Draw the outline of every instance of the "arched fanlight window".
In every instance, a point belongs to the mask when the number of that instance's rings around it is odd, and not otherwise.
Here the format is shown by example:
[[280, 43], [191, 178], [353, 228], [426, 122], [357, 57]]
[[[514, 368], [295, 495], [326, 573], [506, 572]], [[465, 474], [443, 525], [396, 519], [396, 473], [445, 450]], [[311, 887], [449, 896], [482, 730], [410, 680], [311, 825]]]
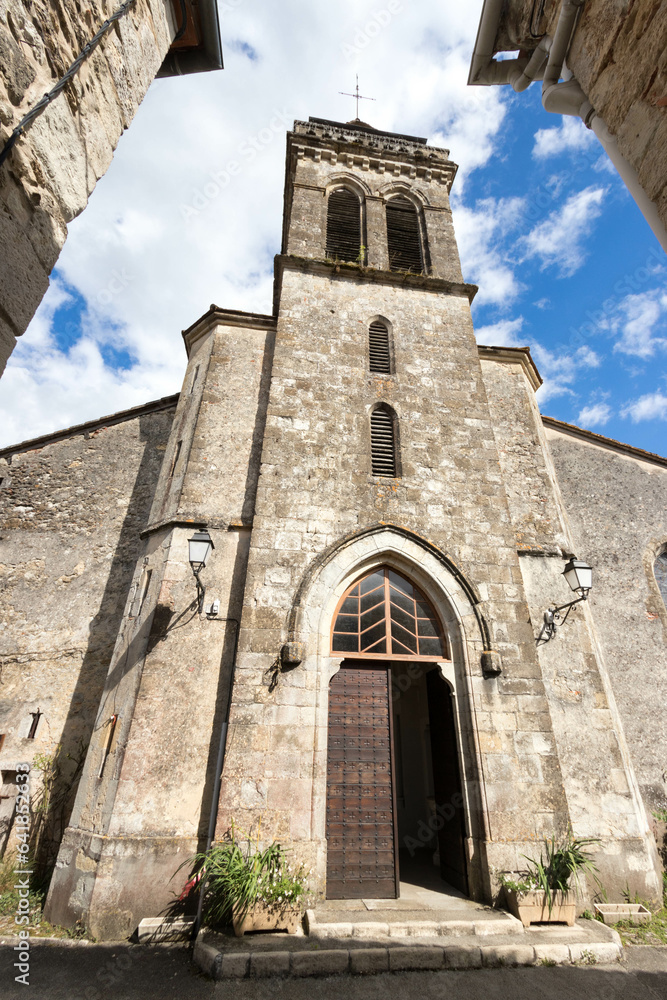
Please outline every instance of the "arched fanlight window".
[[389, 339], [389, 331], [386, 324], [379, 320], [371, 323], [369, 329], [369, 368], [371, 372], [382, 373], [391, 373], [391, 365]]
[[384, 404], [380, 404], [371, 414], [370, 422], [371, 426], [371, 458], [372, 474], [378, 476], [397, 477], [396, 417], [392, 409]]
[[423, 273], [424, 265], [418, 212], [415, 206], [407, 198], [396, 198], [389, 201], [386, 208], [386, 214], [389, 266], [392, 271], [406, 271], [416, 273]]
[[332, 652], [367, 658], [415, 657], [433, 659], [448, 658], [447, 643], [436, 613], [421, 592], [403, 576], [389, 568], [381, 568], [372, 572], [350, 587], [343, 597], [335, 615], [331, 646]]
[[327, 257], [344, 261], [358, 261], [361, 253], [361, 203], [356, 194], [345, 188], [341, 188], [331, 193], [328, 200], [327, 221], [326, 253]]
[[667, 608], [667, 549], [657, 556], [654, 563], [654, 574], [664, 603]]

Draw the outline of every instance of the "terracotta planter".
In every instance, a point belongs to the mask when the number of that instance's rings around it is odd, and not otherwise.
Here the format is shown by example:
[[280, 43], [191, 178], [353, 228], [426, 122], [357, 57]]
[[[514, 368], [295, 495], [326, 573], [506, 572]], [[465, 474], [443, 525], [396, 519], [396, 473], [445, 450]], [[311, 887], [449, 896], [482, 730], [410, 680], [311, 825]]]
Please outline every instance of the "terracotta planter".
[[245, 932], [258, 931], [282, 930], [293, 934], [297, 932], [301, 924], [301, 907], [297, 905], [289, 905], [257, 903], [243, 917], [234, 915], [233, 926], [236, 937], [243, 936]]
[[537, 890], [519, 894], [505, 885], [505, 894], [508, 907], [511, 913], [521, 921], [524, 927], [528, 927], [532, 922], [562, 922], [570, 926], [574, 925], [576, 913], [576, 897], [574, 892], [563, 893], [555, 892], [552, 896], [553, 904], [550, 912], [547, 898], [544, 892]]

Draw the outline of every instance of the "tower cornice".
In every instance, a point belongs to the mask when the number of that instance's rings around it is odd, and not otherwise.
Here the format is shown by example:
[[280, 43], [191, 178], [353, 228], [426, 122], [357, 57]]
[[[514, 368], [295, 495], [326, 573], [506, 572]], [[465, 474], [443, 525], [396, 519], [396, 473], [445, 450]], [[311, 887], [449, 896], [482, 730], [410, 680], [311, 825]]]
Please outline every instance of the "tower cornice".
[[288, 134], [288, 149], [295, 153], [297, 158], [308, 157], [317, 162], [322, 159], [328, 160], [334, 165], [340, 163], [341, 167], [354, 167], [397, 176], [404, 174], [411, 178], [420, 177], [430, 181], [440, 181], [450, 190], [458, 168], [449, 158], [449, 149], [427, 146], [425, 139], [384, 132], [365, 127], [314, 119], [308, 122], [295, 121], [293, 131]]
[[331, 278], [336, 276], [361, 283], [380, 284], [421, 289], [428, 292], [465, 296], [470, 303], [479, 289], [476, 285], [407, 272], [383, 270], [346, 262], [323, 260], [286, 255], [275, 255], [274, 314], [278, 314], [283, 272], [288, 270], [321, 275]]

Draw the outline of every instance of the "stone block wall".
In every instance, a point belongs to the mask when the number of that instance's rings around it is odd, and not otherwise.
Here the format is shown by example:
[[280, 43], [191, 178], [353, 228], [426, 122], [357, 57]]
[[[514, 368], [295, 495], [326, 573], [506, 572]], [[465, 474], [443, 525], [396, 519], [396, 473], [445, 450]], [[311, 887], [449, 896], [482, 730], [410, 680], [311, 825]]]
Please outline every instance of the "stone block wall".
[[[657, 861], [624, 733], [627, 714], [617, 706], [615, 675], [608, 673], [615, 657], [614, 648], [599, 642], [606, 629], [597, 612], [597, 582], [589, 606], [580, 604], [550, 642], [537, 646], [545, 693], [550, 710], [572, 828], [576, 836], [601, 838], [600, 873], [608, 893], [621, 894], [629, 884], [642, 896], [659, 898], [660, 889], [656, 874]], [[547, 608], [565, 604], [576, 597], [561, 575], [567, 558], [573, 554], [597, 566], [596, 552], [589, 549], [589, 538], [569, 530], [569, 514], [591, 506], [591, 495], [585, 487], [578, 495], [571, 488], [563, 499], [541, 418], [518, 351], [516, 364], [504, 363], [501, 349], [498, 360], [492, 360], [493, 349], [481, 349], [482, 365], [502, 471], [517, 539], [522, 576], [536, 638]], [[597, 550], [603, 540], [615, 540], [618, 530], [611, 519], [597, 535]], [[629, 508], [625, 496], [616, 510], [619, 523], [627, 522]], [[650, 643], [639, 655], [648, 673], [650, 657]], [[606, 488], [617, 496], [614, 477], [605, 476]], [[596, 569], [596, 580], [603, 575]], [[590, 468], [592, 485], [595, 473]]]
[[[1, 772], [13, 772], [17, 760], [32, 762], [36, 754], [52, 760], [59, 774], [52, 796], [53, 807], [48, 816], [46, 859], [51, 862], [73, 804], [72, 782], [78, 779], [97, 715], [100, 699], [141, 542], [138, 536], [146, 524], [177, 401], [173, 398], [138, 409], [107, 424], [96, 423], [4, 452], [0, 458], [0, 569], [2, 586], [0, 624], [0, 732], [4, 737], [0, 755]], [[33, 712], [42, 712], [34, 740], [27, 738]]]
[[667, 735], [663, 717], [667, 702], [667, 612], [654, 575], [654, 559], [667, 545], [667, 463], [625, 454], [551, 421], [547, 423], [546, 431], [577, 550], [585, 553], [594, 568], [594, 585], [589, 601], [642, 795], [648, 811], [663, 809], [667, 806]]
[[[174, 31], [171, 4], [162, 0], [139, 0], [111, 29], [60, 94], [20, 138], [0, 170], [0, 373], [3, 369], [19, 335], [23, 334], [48, 286], [48, 278], [66, 238], [67, 224], [83, 210], [96, 183], [108, 168], [119, 139], [132, 120], [168, 50]], [[0, 0], [0, 143], [2, 147], [15, 126], [64, 73], [105, 20], [121, 5], [113, 0], [103, 0], [93, 6], [78, 0]]]
[[[252, 536], [218, 830], [220, 837], [233, 818], [245, 829], [261, 818], [264, 834], [290, 840], [317, 870], [317, 887], [323, 887], [325, 862], [322, 731], [326, 731], [329, 627], [336, 597], [367, 562], [380, 543], [354, 539], [370, 530], [398, 528], [437, 547], [479, 591], [476, 604], [488, 623], [492, 647], [500, 652], [510, 682], [505, 688], [482, 675], [483, 643], [473, 606], [459, 611], [467, 626], [453, 635], [460, 649], [461, 697], [472, 715], [465, 731], [465, 751], [485, 801], [472, 803], [470, 850], [479, 865], [480, 850], [493, 866], [511, 866], [536, 838], [567, 825], [567, 810], [548, 706], [544, 696], [506, 496], [464, 288], [448, 295], [418, 278], [414, 288], [401, 276], [367, 274], [363, 270], [281, 257], [280, 308], [265, 437]], [[298, 638], [305, 641], [306, 659], [271, 688], [272, 668], [289, 633], [291, 611], [304, 577], [349, 538], [344, 574], [309, 603]], [[399, 420], [401, 476], [392, 480], [371, 475], [369, 415], [378, 399], [394, 407]], [[368, 373], [367, 332], [370, 319], [379, 315], [392, 324], [396, 374], [384, 376]], [[420, 575], [424, 554], [410, 556], [408, 572], [437, 604], [444, 601]], [[488, 870], [474, 885], [478, 898], [489, 895]], [[453, 608], [446, 612], [455, 630], [462, 628]]]
[[[206, 845], [221, 728], [227, 711], [231, 676], [239, 630], [259, 460], [259, 445], [263, 436], [274, 329], [273, 318], [213, 309], [184, 334], [189, 360], [140, 553], [136, 561], [100, 705], [100, 718], [117, 713], [116, 733], [110, 746], [101, 726], [92, 739], [69, 828], [65, 833], [45, 912], [51, 921], [69, 925], [82, 918], [98, 937], [115, 938], [130, 935], [142, 918], [165, 912], [179, 894], [190, 873], [179, 866]], [[209, 617], [198, 612], [196, 583], [188, 559], [188, 539], [196, 527], [209, 528], [215, 546], [200, 576], [206, 588], [206, 604], [219, 600], [219, 612]]]

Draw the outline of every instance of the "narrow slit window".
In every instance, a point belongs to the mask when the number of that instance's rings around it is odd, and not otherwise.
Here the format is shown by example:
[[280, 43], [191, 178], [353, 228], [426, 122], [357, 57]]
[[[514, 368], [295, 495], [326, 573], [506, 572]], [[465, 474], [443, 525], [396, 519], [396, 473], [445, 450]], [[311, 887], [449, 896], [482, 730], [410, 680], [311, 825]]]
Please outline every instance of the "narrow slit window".
[[667, 550], [657, 556], [654, 565], [654, 570], [656, 581], [664, 603], [667, 608]]
[[153, 570], [147, 569], [143, 571], [138, 590], [132, 605], [132, 609], [130, 617], [136, 617], [140, 616], [150, 585]]
[[371, 413], [371, 448], [372, 474], [378, 476], [396, 477], [397, 473], [395, 424], [393, 411], [386, 407], [379, 407]]
[[358, 197], [352, 192], [346, 189], [340, 189], [335, 191], [330, 195], [328, 203], [327, 224], [326, 253], [327, 257], [344, 261], [358, 261], [361, 253], [361, 205]]
[[38, 708], [37, 712], [30, 713], [32, 717], [32, 722], [28, 734], [27, 739], [35, 739], [39, 723], [42, 713]]
[[386, 325], [380, 321], [374, 321], [369, 328], [369, 366], [371, 372], [382, 373], [388, 374], [391, 370], [390, 348], [389, 341], [389, 331]]
[[418, 213], [414, 205], [406, 199], [398, 198], [387, 203], [386, 214], [389, 264], [392, 271], [405, 271], [415, 273], [423, 273], [423, 260]]
[[181, 450], [182, 445], [182, 441], [178, 441], [176, 448], [170, 471], [170, 479], [174, 476], [175, 471], [179, 458]]
[[191, 395], [194, 391], [195, 387], [197, 381], [200, 368], [200, 365], [197, 365], [194, 372], [190, 392]]

